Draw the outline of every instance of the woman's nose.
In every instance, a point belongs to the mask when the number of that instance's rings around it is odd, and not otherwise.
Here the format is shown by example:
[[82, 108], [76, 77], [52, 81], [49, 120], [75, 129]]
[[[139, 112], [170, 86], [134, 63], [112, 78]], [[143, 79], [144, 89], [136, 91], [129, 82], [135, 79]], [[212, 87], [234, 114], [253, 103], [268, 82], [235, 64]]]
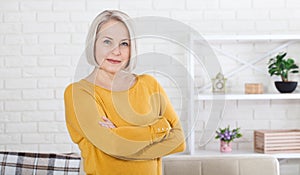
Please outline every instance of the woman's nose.
[[121, 54], [119, 45], [118, 45], [114, 47], [112, 51], [113, 54], [116, 55], [120, 55]]

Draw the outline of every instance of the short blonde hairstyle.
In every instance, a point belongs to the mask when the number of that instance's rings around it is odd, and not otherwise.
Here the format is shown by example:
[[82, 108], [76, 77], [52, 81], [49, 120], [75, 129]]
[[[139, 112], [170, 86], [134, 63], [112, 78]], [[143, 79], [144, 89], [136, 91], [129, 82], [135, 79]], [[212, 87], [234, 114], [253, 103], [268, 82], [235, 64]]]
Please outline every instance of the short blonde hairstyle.
[[128, 31], [129, 31], [130, 43], [130, 57], [129, 62], [126, 66], [124, 70], [132, 72], [131, 71], [135, 68], [136, 64], [136, 42], [134, 37], [134, 33], [132, 23], [129, 16], [123, 12], [116, 10], [106, 10], [102, 12], [95, 18], [90, 26], [86, 40], [86, 49], [85, 53], [89, 64], [94, 66], [99, 67], [99, 66], [96, 60], [94, 51], [95, 47], [96, 37], [97, 33], [100, 29], [104, 23], [108, 22], [110, 20], [116, 20], [121, 22], [126, 26]]

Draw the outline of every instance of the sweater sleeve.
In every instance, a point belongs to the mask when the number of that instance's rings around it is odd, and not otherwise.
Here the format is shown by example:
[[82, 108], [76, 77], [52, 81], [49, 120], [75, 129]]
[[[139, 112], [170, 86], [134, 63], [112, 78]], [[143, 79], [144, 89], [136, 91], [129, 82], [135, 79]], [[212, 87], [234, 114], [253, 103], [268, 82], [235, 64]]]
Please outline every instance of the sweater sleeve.
[[178, 123], [171, 131], [168, 137], [162, 141], [152, 144], [137, 152], [131, 155], [127, 156], [124, 157], [120, 156], [117, 158], [128, 160], [138, 160], [153, 159], [157, 158], [176, 153], [181, 152], [185, 150], [185, 144], [184, 135], [182, 134], [182, 130], [180, 124]]
[[162, 111], [161, 113], [161, 117], [166, 118], [170, 124], [172, 129], [171, 130], [168, 136], [159, 142], [154, 143], [142, 149], [131, 155], [124, 157], [120, 157], [118, 158], [131, 160], [148, 159], [152, 159], [162, 157], [171, 154], [184, 151], [186, 146], [183, 130], [178, 117], [174, 109], [163, 88], [157, 83], [159, 90], [161, 98], [161, 107]]
[[[166, 118], [160, 118], [151, 124], [146, 126], [134, 127], [135, 126], [121, 127], [114, 129], [110, 129], [100, 126], [98, 123], [105, 114], [100, 104], [96, 99], [93, 94], [78, 85], [73, 85], [68, 86], [65, 92], [65, 99], [66, 121], [68, 129], [72, 139], [75, 143], [79, 143], [82, 138], [86, 138], [98, 148], [109, 155], [126, 157], [137, 152], [137, 150], [141, 150], [153, 143], [160, 141], [168, 135], [170, 131], [170, 125]], [[162, 131], [157, 128], [166, 128]]]

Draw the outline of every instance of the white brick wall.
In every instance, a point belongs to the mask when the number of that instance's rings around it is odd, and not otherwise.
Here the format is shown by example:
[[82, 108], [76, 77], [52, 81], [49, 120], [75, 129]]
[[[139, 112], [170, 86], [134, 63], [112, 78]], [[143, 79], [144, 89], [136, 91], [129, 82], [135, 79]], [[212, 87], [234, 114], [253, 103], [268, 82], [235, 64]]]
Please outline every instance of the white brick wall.
[[4, 45], [0, 46], [0, 56], [7, 56], [5, 55], [10, 56], [10, 55], [14, 56], [17, 55], [21, 55], [21, 48], [22, 47], [13, 45], [9, 46], [8, 45], [4, 46], [2, 46]]
[[34, 22], [30, 23], [32, 22], [25, 23], [22, 25], [23, 31], [21, 32], [34, 34], [39, 33], [47, 33], [54, 32], [54, 23], [49, 22], [43, 23], [39, 23], [36, 21], [37, 22]]
[[[50, 152], [48, 151], [62, 152], [78, 151], [77, 147], [73, 145], [66, 131], [64, 116], [63, 95], [64, 89], [71, 81], [74, 75], [75, 67], [84, 48], [85, 37], [88, 29], [88, 25], [99, 12], [105, 9], [120, 9], [134, 17], [145, 15], [155, 15], [173, 18], [191, 26], [203, 34], [214, 34], [218, 35], [233, 34], [299, 34], [300, 28], [300, 4], [298, 0], [246, 0], [242, 1], [236, 0], [188, 0], [170, 1], [148, 0], [144, 1], [136, 0], [105, 0], [101, 1], [93, 0], [46, 0], [42, 1], [36, 0], [12, 0], [10, 1], [0, 1], [0, 112], [0, 149]], [[240, 100], [227, 103], [226, 109], [222, 126], [230, 124], [241, 126], [246, 134], [245, 139], [235, 145], [235, 149], [252, 149], [252, 142], [249, 134], [254, 129], [300, 128], [299, 109], [300, 104], [299, 100], [264, 100], [254, 101]], [[237, 43], [215, 43], [218, 48], [224, 49], [235, 55], [247, 60], [252, 59], [275, 47], [281, 43]], [[230, 88], [243, 91], [244, 81], [253, 81], [258, 80], [272, 83], [272, 79], [250, 69], [239, 73], [240, 76], [231, 78], [228, 82]], [[139, 50], [143, 52], [168, 50], [176, 59], [184, 59], [183, 48], [168, 45], [164, 42], [149, 39], [146, 44], [141, 45]], [[219, 58], [226, 71], [230, 71], [241, 65], [219, 54]], [[170, 96], [178, 106], [180, 102], [171, 84], [162, 82], [163, 86], [169, 86]], [[209, 113], [209, 103], [203, 102], [200, 111], [204, 116]], [[207, 117], [200, 119], [196, 129], [199, 131], [203, 129]], [[297, 57], [299, 48], [294, 45], [289, 51]], [[217, 142], [213, 142], [207, 148], [218, 148]], [[260, 62], [259, 66], [264, 67], [266, 63]], [[202, 76], [199, 82], [206, 83]], [[197, 76], [204, 75], [198, 71]], [[270, 85], [269, 90], [275, 88]], [[173, 76], [182, 76], [178, 73]]]
[[19, 111], [17, 112], [28, 111], [37, 110], [37, 102], [35, 101], [29, 101], [23, 100], [21, 101], [5, 101], [4, 106], [5, 111], [11, 111], [9, 112]]
[[70, 21], [70, 16], [69, 18], [70, 14], [67, 12], [38, 12], [37, 15], [37, 21], [40, 22], [66, 22]]
[[32, 111], [28, 112], [22, 112], [22, 121], [27, 122], [40, 122], [40, 121], [44, 122], [55, 121], [55, 113], [52, 111]]
[[7, 123], [6, 125], [5, 132], [9, 134], [12, 133], [32, 133], [37, 132], [37, 123], [35, 122], [25, 122], [21, 123]]
[[4, 13], [4, 22], [32, 22], [36, 21], [36, 12], [6, 12], [8, 13]]
[[3, 100], [14, 100], [21, 99], [22, 97], [21, 90], [2, 90], [0, 93], [0, 99]]
[[55, 0], [54, 2], [53, 0], [53, 10], [56, 11], [65, 11], [69, 12], [76, 11], [85, 11], [86, 7], [86, 2], [85, 0], [81, 0], [69, 1], [70, 0], [63, 1], [59, 1]]
[[12, 67], [18, 67], [18, 68], [26, 66], [37, 66], [36, 56], [6, 56], [5, 59], [5, 67], [9, 68]]
[[19, 8], [19, 5], [17, 1], [13, 1], [7, 2], [1, 1], [0, 4], [0, 8], [1, 12], [13, 11], [18, 12]]
[[219, 7], [219, 0], [204, 1], [192, 0], [186, 0], [187, 11], [188, 10], [199, 10], [214, 9], [218, 9]]
[[239, 20], [268, 20], [269, 16], [269, 11], [264, 9], [254, 9], [248, 10], [242, 9], [244, 10], [237, 10], [236, 13], [236, 18]]
[[150, 9], [154, 8], [152, 6], [152, 1], [150, 0], [138, 1], [140, 0], [123, 0], [125, 1], [120, 1], [119, 4], [120, 8], [125, 10], [126, 8], [126, 10], [141, 9], [145, 10], [146, 9]]
[[246, 0], [242, 1], [236, 0], [228, 0], [224, 1], [220, 0], [220, 8], [223, 9], [247, 9], [251, 8], [251, 3], [255, 1], [256, 0]]
[[275, 4], [274, 1], [270, 0], [262, 0], [264, 1], [256, 0], [252, 0], [253, 7], [256, 8], [264, 9], [268, 8], [266, 9], [272, 9], [274, 8], [278, 9], [286, 7], [285, 6], [286, 1], [284, 0], [277, 0]]
[[38, 44], [34, 45], [25, 45], [22, 47], [22, 51], [23, 55], [31, 55], [29, 56], [35, 55], [40, 56], [53, 55], [54, 53], [54, 46], [52, 45], [41, 45]]
[[5, 88], [10, 89], [15, 89], [32, 88], [37, 88], [37, 80], [33, 79], [27, 79], [19, 78], [16, 78], [12, 79], [6, 79], [5, 82]]
[[51, 11], [52, 9], [52, 3], [53, 5], [52, 1], [41, 1], [35, 0], [32, 0], [28, 1], [23, 1], [19, 2], [20, 11], [32, 11], [30, 12], [35, 11], [33, 12], [38, 11]]
[[156, 10], [181, 10], [185, 9], [185, 5], [186, 1], [184, 0], [177, 0], [175, 4], [172, 0], [167, 0], [161, 1], [157, 0], [153, 0], [153, 8]]

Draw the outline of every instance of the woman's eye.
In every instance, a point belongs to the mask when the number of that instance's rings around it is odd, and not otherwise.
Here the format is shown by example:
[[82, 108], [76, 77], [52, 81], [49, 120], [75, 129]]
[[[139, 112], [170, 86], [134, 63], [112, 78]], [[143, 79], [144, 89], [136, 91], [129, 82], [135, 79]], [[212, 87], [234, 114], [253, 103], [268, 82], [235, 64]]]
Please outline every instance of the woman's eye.
[[111, 44], [111, 41], [109, 40], [104, 40], [103, 43], [107, 45]]
[[122, 41], [121, 46], [127, 46], [125, 47], [129, 46], [129, 43], [127, 42], [123, 42]]

